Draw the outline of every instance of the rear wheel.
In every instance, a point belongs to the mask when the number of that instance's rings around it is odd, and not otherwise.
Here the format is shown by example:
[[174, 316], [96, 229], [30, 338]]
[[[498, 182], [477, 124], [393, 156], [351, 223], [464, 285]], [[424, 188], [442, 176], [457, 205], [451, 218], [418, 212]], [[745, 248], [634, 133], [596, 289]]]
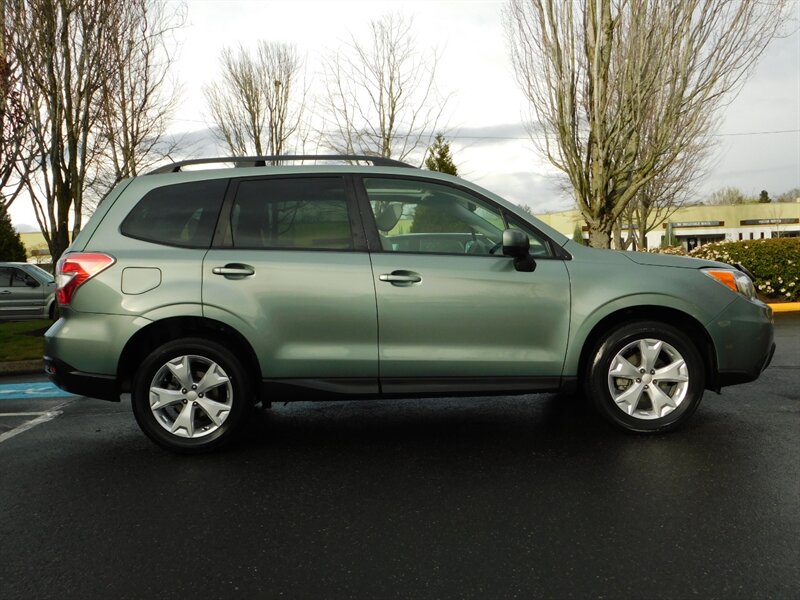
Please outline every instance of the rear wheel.
[[188, 338], [167, 343], [158, 348], [145, 359], [135, 376], [132, 397], [134, 415], [141, 428], [153, 441], [170, 450], [183, 453], [203, 452], [219, 447], [235, 438], [247, 413], [252, 406], [252, 394], [248, 379], [239, 361], [229, 350], [213, 341], [200, 338]]
[[703, 361], [695, 345], [687, 335], [672, 326], [656, 321], [640, 321], [623, 325], [607, 334], [596, 347], [592, 355], [586, 392], [600, 412], [612, 423], [629, 431], [644, 432], [666, 431], [678, 427], [691, 416], [701, 401], [705, 386], [705, 370]]

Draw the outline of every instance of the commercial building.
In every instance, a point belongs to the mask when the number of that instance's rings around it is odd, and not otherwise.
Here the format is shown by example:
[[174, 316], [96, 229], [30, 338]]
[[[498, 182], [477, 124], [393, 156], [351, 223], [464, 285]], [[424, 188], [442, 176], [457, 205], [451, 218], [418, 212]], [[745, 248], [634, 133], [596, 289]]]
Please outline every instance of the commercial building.
[[[763, 239], [778, 237], [800, 237], [800, 202], [788, 203], [747, 204], [719, 206], [695, 205], [683, 207], [671, 215], [669, 219], [647, 233], [648, 248], [658, 247], [671, 233], [673, 240], [689, 251], [700, 245], [718, 241], [733, 241]], [[584, 222], [577, 210], [540, 215], [536, 216], [565, 235], [572, 237], [577, 224], [582, 227], [584, 239], [589, 239]]]

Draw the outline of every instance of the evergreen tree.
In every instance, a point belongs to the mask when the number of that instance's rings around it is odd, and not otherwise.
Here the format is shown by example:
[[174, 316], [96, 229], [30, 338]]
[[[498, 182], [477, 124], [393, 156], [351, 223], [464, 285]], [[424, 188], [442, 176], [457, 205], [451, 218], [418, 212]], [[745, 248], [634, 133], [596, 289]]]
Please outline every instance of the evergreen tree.
[[760, 193], [759, 199], [759, 203], [769, 203], [772, 201], [771, 200], [767, 191], [763, 189]]
[[0, 204], [0, 261], [17, 262], [22, 262], [27, 261], [26, 252], [19, 235], [14, 229], [5, 207]]
[[576, 223], [573, 234], [572, 240], [582, 245], [585, 245], [581, 223]]
[[434, 142], [428, 150], [428, 154], [425, 162], [425, 166], [428, 170], [440, 172], [452, 175], [457, 175], [457, 168], [452, 159], [449, 144], [442, 133], [437, 133]]

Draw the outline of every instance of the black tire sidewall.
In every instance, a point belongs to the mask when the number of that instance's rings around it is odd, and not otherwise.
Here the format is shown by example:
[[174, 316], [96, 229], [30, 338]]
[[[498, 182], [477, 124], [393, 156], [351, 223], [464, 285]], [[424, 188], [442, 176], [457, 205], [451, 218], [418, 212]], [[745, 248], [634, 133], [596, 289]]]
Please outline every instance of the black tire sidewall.
[[[241, 429], [241, 425], [252, 403], [251, 385], [239, 360], [231, 352], [221, 345], [213, 341], [200, 338], [185, 338], [163, 344], [145, 358], [135, 375], [132, 388], [131, 402], [135, 418], [140, 427], [147, 436], [156, 443], [169, 450], [180, 453], [198, 453], [215, 449], [231, 441]], [[159, 424], [149, 406], [149, 391], [152, 380], [158, 370], [169, 361], [181, 355], [195, 355], [207, 358], [220, 365], [230, 379], [233, 392], [231, 410], [224, 422], [218, 429], [209, 435], [194, 439], [183, 438], [173, 435]]]
[[[688, 336], [673, 326], [655, 321], [639, 321], [621, 325], [604, 336], [598, 344], [592, 354], [586, 388], [586, 393], [600, 413], [613, 424], [628, 431], [645, 433], [650, 432], [661, 432], [671, 430], [681, 425], [694, 413], [702, 398], [705, 386], [705, 368], [703, 360], [697, 348]], [[615, 403], [608, 389], [608, 374], [611, 362], [618, 352], [630, 343], [645, 338], [661, 340], [674, 347], [684, 359], [689, 373], [689, 388], [684, 399], [677, 408], [664, 417], [650, 420], [636, 418], [625, 413]]]

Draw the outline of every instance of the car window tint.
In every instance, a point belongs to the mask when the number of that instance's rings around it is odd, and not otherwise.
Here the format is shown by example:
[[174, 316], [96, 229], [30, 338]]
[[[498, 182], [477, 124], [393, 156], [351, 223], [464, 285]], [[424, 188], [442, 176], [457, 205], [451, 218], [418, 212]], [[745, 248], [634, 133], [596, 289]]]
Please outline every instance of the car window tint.
[[487, 255], [496, 253], [502, 239], [503, 217], [495, 207], [459, 189], [438, 183], [397, 179], [365, 178], [364, 183], [370, 202], [383, 249], [387, 251], [406, 252]]
[[141, 199], [122, 223], [121, 230], [123, 235], [166, 245], [197, 248], [209, 247], [227, 185], [227, 180], [221, 179], [164, 186], [150, 191]]
[[26, 287], [30, 284], [38, 285], [38, 282], [30, 275], [26, 273], [20, 269], [12, 269], [11, 286], [14, 287]]
[[312, 178], [282, 178], [241, 181], [239, 185], [231, 214], [231, 235], [233, 246], [240, 248], [281, 248], [327, 250], [345, 250], [353, 247], [344, 181], [339, 177], [316, 177]]
[[27, 287], [29, 282], [36, 283], [35, 279], [20, 269], [13, 267], [0, 268], [0, 287]]

